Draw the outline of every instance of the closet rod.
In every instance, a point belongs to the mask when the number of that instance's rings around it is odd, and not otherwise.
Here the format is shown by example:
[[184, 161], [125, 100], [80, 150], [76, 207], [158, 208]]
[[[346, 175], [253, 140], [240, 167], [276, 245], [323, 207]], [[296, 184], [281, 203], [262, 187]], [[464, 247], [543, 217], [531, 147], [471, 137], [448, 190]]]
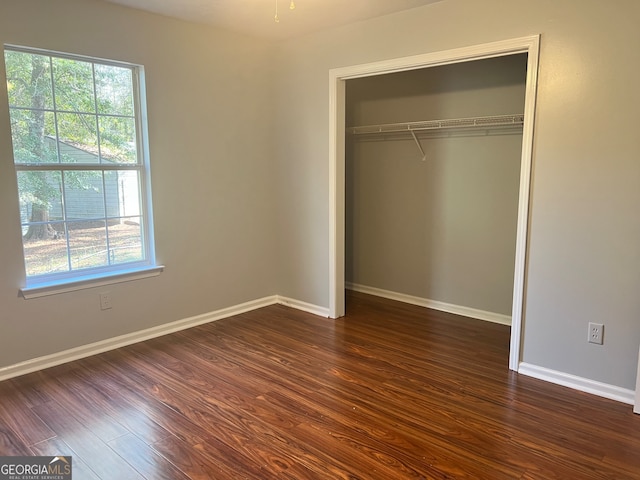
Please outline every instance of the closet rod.
[[354, 135], [363, 135], [410, 132], [414, 136], [414, 132], [445, 129], [468, 128], [489, 128], [523, 126], [524, 120], [524, 114], [512, 114], [510, 115], [503, 115], [437, 120], [420, 121], [388, 124], [347, 127], [347, 132]]

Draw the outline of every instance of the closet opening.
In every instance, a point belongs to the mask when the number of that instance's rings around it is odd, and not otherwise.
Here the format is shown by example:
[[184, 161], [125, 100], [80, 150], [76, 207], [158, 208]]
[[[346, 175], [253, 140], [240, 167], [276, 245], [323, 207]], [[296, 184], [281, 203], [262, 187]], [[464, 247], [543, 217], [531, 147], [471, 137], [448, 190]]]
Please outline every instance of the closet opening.
[[335, 318], [345, 315], [344, 287], [363, 292], [485, 320], [512, 325], [509, 368], [517, 370], [520, 358], [532, 141], [539, 37], [526, 38], [331, 71], [331, 160], [330, 317]]

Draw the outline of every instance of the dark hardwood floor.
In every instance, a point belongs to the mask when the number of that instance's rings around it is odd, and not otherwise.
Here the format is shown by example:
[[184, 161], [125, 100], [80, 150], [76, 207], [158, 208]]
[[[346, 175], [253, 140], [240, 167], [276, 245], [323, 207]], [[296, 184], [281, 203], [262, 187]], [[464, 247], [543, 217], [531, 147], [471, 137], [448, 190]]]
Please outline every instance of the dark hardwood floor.
[[640, 419], [629, 406], [515, 374], [507, 369], [509, 328], [360, 294], [348, 293], [348, 316], [333, 322], [281, 306], [273, 306], [0, 383], [0, 455], [73, 455], [74, 480], [193, 479], [458, 479], [640, 479]]

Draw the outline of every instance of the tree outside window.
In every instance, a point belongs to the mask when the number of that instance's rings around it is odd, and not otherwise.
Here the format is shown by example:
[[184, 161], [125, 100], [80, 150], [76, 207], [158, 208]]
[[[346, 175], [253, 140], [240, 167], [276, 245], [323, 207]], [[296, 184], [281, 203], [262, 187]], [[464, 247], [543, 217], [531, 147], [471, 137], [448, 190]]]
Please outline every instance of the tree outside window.
[[5, 48], [5, 58], [14, 160], [18, 183], [27, 284], [67, 279], [153, 265], [147, 181], [148, 167], [143, 150], [139, 80], [140, 67], [117, 63], [18, 48]]

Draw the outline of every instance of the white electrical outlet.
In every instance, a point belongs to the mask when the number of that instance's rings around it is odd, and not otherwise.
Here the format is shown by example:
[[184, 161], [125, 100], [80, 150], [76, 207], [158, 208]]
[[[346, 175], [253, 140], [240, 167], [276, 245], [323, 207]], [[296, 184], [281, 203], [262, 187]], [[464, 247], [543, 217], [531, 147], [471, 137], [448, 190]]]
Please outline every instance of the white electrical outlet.
[[110, 292], [100, 293], [100, 306], [101, 310], [105, 310], [113, 308], [112, 307], [112, 302]]
[[603, 344], [603, 337], [604, 325], [602, 324], [594, 323], [590, 322], [589, 325], [588, 342], [601, 345]]

